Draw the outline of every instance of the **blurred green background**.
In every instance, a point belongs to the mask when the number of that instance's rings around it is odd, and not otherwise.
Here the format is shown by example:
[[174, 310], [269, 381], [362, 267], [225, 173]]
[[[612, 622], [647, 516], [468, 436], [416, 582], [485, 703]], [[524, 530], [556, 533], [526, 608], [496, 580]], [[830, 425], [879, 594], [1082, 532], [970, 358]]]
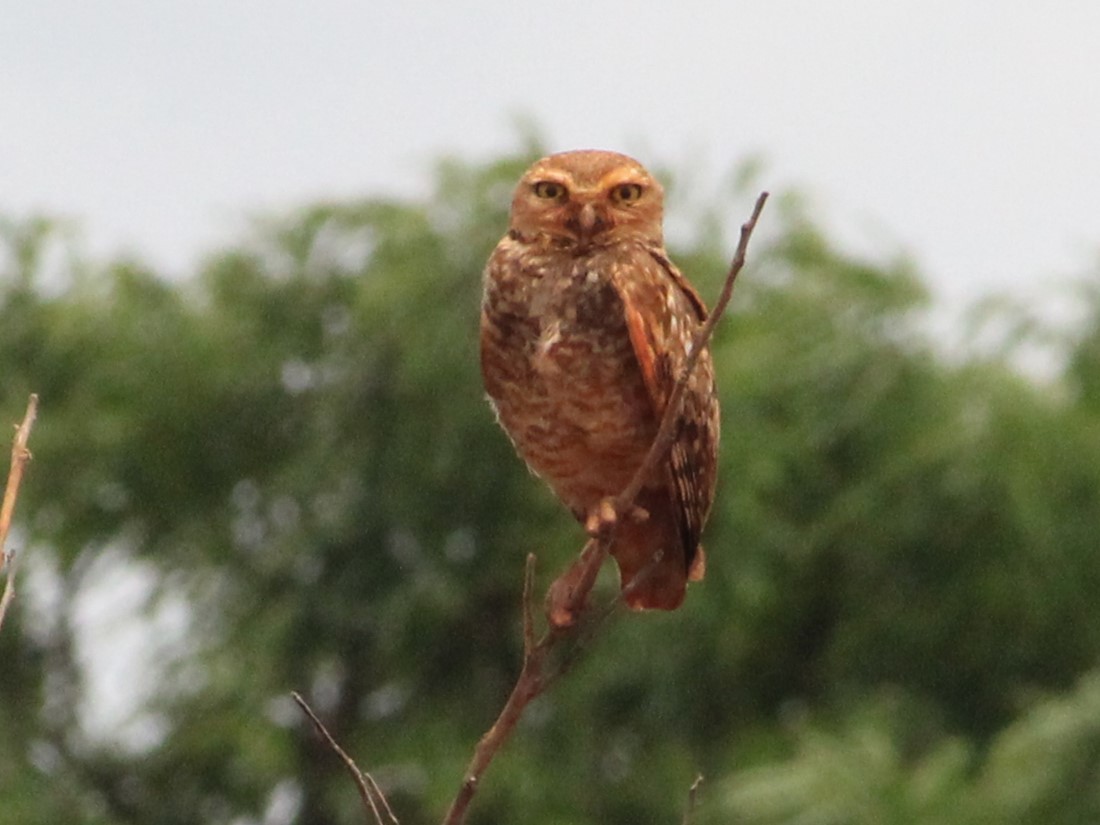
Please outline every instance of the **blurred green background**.
[[[191, 278], [169, 280], [135, 260], [88, 261], [65, 224], [12, 216], [0, 223], [0, 418], [17, 422], [32, 390], [42, 398], [13, 544], [23, 553], [18, 596], [0, 636], [0, 816], [7, 825], [201, 823], [334, 825], [364, 821], [354, 786], [288, 698], [302, 691], [348, 751], [381, 782], [404, 825], [440, 821], [476, 742], [506, 698], [521, 659], [519, 601], [524, 555], [537, 552], [542, 589], [582, 544], [581, 530], [516, 458], [483, 399], [475, 350], [481, 266], [504, 228], [510, 187], [541, 148], [535, 143], [488, 164], [441, 160], [430, 199], [326, 202], [260, 221], [236, 244], [214, 251]], [[777, 193], [766, 210], [733, 302], [713, 344], [724, 415], [719, 494], [707, 536], [709, 572], [678, 613], [626, 616], [608, 626], [573, 672], [533, 706], [473, 801], [470, 823], [678, 823], [694, 775], [705, 774], [696, 823], [1100, 823], [1100, 281], [1093, 271], [1067, 287], [1080, 322], [1050, 329], [1021, 308], [992, 306], [972, 318], [974, 347], [939, 347], [931, 302], [911, 261], [862, 259], [831, 242], [795, 193]], [[759, 184], [749, 166], [731, 171], [722, 203], [694, 204], [665, 169], [679, 221], [696, 229], [672, 245], [673, 256], [712, 303]], [[89, 616], [131, 602], [130, 620], [96, 625]], [[1038, 351], [1041, 369], [1020, 366]]]

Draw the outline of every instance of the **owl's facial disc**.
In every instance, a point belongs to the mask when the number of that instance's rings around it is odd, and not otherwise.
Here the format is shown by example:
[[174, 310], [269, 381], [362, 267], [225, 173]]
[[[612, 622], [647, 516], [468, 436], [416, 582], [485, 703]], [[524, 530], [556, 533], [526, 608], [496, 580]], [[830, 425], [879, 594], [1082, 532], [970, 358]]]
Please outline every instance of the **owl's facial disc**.
[[660, 185], [634, 160], [621, 154], [597, 151], [578, 151], [552, 155], [533, 164], [524, 175], [514, 195], [510, 229], [521, 236], [551, 238], [580, 249], [638, 239], [661, 244], [662, 191]]

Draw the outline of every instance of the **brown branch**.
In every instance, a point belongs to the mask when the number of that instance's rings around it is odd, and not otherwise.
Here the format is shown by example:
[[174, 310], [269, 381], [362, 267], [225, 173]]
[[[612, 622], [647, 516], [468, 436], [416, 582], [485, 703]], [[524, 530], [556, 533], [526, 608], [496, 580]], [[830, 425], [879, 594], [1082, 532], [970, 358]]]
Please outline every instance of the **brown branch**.
[[687, 803], [682, 821], [682, 825], [690, 825], [693, 814], [697, 804], [697, 799], [699, 790], [704, 781], [703, 774], [698, 774], [689, 789]]
[[328, 746], [341, 760], [355, 781], [364, 807], [364, 811], [370, 813], [376, 825], [385, 825], [379, 806], [384, 810], [391, 825], [398, 825], [398, 821], [383, 793], [371, 775], [360, 770], [354, 760], [344, 751], [317, 716], [303, 697], [298, 692], [292, 692], [291, 696], [311, 721]]
[[36, 394], [31, 394], [23, 421], [16, 429], [16, 434], [13, 441], [10, 470], [0, 511], [0, 569], [7, 569], [3, 593], [0, 597], [0, 627], [1, 629], [8, 609], [15, 596], [15, 575], [17, 564], [15, 552], [5, 550], [19, 489], [26, 465], [32, 456], [27, 446], [31, 430], [37, 415], [38, 398]]
[[[765, 191], [758, 197], [749, 220], [741, 226], [739, 241], [719, 297], [708, 319], [696, 334], [685, 364], [670, 395], [660, 426], [647, 455], [624, 490], [604, 508], [611, 511], [599, 514], [600, 521], [611, 526], [597, 532], [585, 545], [578, 560], [550, 586], [547, 595], [549, 627], [541, 639], [534, 643], [532, 594], [534, 559], [529, 555], [525, 571], [523, 599], [524, 635], [524, 658], [519, 676], [497, 719], [479, 741], [460, 787], [442, 825], [461, 825], [486, 769], [502, 746], [510, 737], [528, 704], [544, 692], [550, 684], [568, 668], [575, 656], [561, 656], [552, 668], [547, 668], [548, 656], [566, 642], [587, 641], [594, 631], [623, 599], [621, 592], [595, 620], [576, 621], [575, 617], [582, 616], [599, 570], [608, 555], [615, 525], [624, 513], [628, 513], [645, 482], [666, 457], [674, 438], [674, 424], [685, 389], [701, 353], [706, 347], [731, 298], [734, 284], [745, 262], [748, 244], [768, 196]], [[688, 800], [692, 806], [700, 780], [695, 781]], [[642, 579], [647, 573], [647, 567], [635, 578]]]
[[685, 363], [670, 395], [659, 429], [643, 462], [633, 476], [631, 481], [615, 500], [614, 507], [616, 513], [627, 513], [647, 480], [665, 459], [675, 437], [675, 427], [681, 401], [690, 377], [702, 352], [707, 346], [731, 298], [736, 280], [745, 263], [748, 244], [769, 194], [763, 191], [758, 197], [750, 218], [741, 226], [739, 241], [718, 300], [703, 325], [697, 332]]
[[534, 636], [529, 617], [533, 617], [532, 594], [530, 585], [533, 568], [533, 556], [529, 554], [526, 571], [523, 611], [525, 618], [525, 645], [524, 658], [520, 674], [508, 699], [494, 723], [478, 742], [462, 783], [444, 820], [444, 825], [458, 825], [464, 821], [467, 809], [476, 791], [482, 776], [500, 748], [508, 739], [529, 703], [546, 689], [543, 673], [543, 665], [548, 652], [554, 648], [560, 636], [551, 628], [538, 643], [530, 646]]

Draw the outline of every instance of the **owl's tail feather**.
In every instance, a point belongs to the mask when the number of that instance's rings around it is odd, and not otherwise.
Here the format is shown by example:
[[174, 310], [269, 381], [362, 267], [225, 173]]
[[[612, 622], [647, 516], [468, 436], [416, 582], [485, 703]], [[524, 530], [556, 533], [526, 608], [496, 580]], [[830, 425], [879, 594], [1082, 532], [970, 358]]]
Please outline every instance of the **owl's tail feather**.
[[649, 519], [640, 523], [624, 519], [618, 526], [611, 551], [619, 567], [621, 585], [626, 593], [626, 602], [632, 610], [653, 609], [676, 610], [684, 600], [687, 581], [701, 579], [706, 567], [701, 546], [695, 553], [690, 566], [686, 562], [679, 531], [669, 505], [662, 502], [645, 501], [645, 490], [638, 503], [649, 512]]

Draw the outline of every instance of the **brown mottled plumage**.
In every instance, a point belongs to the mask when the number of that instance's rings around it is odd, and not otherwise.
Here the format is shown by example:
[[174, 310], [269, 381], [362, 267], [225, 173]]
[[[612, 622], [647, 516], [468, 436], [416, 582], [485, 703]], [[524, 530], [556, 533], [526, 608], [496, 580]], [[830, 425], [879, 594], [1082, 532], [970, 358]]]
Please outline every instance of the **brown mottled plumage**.
[[[481, 365], [485, 385], [500, 422], [531, 469], [543, 478], [582, 523], [625, 487], [647, 454], [694, 335], [707, 316], [703, 301], [667, 257], [662, 238], [662, 188], [639, 163], [623, 155], [599, 150], [554, 154], [535, 163], [522, 178], [514, 194], [509, 231], [495, 249], [486, 267], [481, 322]], [[702, 353], [686, 389], [669, 458], [643, 488], [636, 502], [648, 519], [622, 518], [611, 547], [624, 586], [660, 553], [660, 560], [628, 598], [630, 607], [674, 609], [682, 603], [687, 579], [701, 579], [705, 566], [699, 539], [713, 500], [716, 477], [719, 412], [709, 352]]]

